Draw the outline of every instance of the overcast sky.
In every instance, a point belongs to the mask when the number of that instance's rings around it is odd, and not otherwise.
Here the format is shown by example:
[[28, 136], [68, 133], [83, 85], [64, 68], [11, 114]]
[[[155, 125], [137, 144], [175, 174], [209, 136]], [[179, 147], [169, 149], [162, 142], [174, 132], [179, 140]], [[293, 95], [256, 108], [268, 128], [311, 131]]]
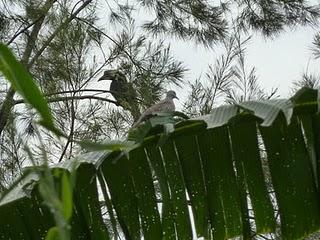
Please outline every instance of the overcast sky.
[[[312, 43], [316, 30], [311, 28], [301, 27], [294, 30], [284, 32], [274, 39], [267, 39], [258, 35], [254, 35], [247, 47], [247, 61], [248, 67], [256, 67], [260, 83], [265, 89], [269, 90], [273, 87], [278, 87], [281, 97], [286, 97], [289, 95], [291, 86], [293, 81], [299, 79], [307, 67], [309, 61], [309, 68], [310, 72], [319, 73], [320, 60], [313, 61], [311, 49]], [[201, 74], [206, 72], [208, 64], [213, 63], [219, 54], [219, 46], [210, 50], [197, 46], [193, 43], [184, 43], [179, 41], [171, 43], [174, 54], [178, 59], [183, 61], [190, 70], [185, 78], [188, 80], [193, 80]]]
[[[278, 94], [284, 98], [288, 97], [290, 93], [293, 81], [300, 79], [304, 71], [308, 68], [310, 73], [320, 74], [320, 60], [314, 60], [312, 56], [311, 48], [314, 36], [317, 30], [307, 27], [298, 27], [294, 29], [289, 29], [273, 39], [261, 37], [258, 33], [254, 34], [250, 42], [246, 47], [246, 59], [248, 68], [256, 67], [256, 72], [260, 85], [269, 92], [273, 88], [279, 88]], [[170, 37], [166, 41], [171, 44], [171, 49], [174, 57], [178, 60], [182, 61], [189, 70], [185, 77], [185, 81], [193, 81], [208, 70], [208, 64], [213, 64], [222, 51], [218, 44], [211, 49], [204, 48], [199, 44], [197, 44], [192, 41], [178, 41]], [[186, 88], [178, 89], [174, 87], [172, 88], [177, 91], [179, 98], [181, 99], [177, 105], [179, 109], [187, 94]], [[148, 15], [144, 10], [136, 16], [138, 26], [140, 21], [143, 22]], [[103, 19], [107, 23], [109, 19]], [[172, 87], [168, 86], [170, 90]]]

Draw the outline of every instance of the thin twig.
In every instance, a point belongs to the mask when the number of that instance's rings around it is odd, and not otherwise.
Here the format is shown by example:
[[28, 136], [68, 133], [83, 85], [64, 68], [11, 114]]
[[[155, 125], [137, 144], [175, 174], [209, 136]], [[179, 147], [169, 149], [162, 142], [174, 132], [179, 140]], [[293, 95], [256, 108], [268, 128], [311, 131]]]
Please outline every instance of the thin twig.
[[[149, 72], [157, 76], [161, 76], [162, 77], [166, 75], [164, 74], [163, 74], [159, 72], [155, 72], [149, 69], [149, 70], [142, 66], [143, 65], [138, 64], [136, 60], [133, 58], [131, 54], [121, 47], [121, 45], [114, 39], [108, 35], [100, 29], [95, 26], [91, 23], [87, 21], [84, 19], [76, 17], [76, 19], [85, 23], [97, 31], [108, 39], [116, 45], [116, 46], [121, 48], [123, 52], [129, 59], [133, 64], [134, 65], [141, 71]], [[169, 74], [175, 73], [175, 71], [171, 72]]]
[[[67, 141], [63, 150], [61, 154], [58, 162], [61, 162], [63, 159], [64, 155], [65, 155], [67, 150], [69, 146], [73, 141], [74, 131], [75, 121], [76, 115], [75, 117], [74, 100], [73, 98], [71, 101], [71, 123], [69, 137], [68, 135]], [[74, 95], [73, 97], [75, 97]], [[72, 146], [71, 147], [72, 149]], [[70, 155], [71, 157], [71, 154]]]
[[[91, 23], [85, 20], [86, 19], [79, 18], [77, 17], [78, 20], [83, 22], [85, 23], [100, 33], [116, 45], [116, 46], [121, 48], [121, 45], [115, 40], [100, 29], [95, 26]], [[121, 50], [128, 56], [130, 60], [135, 66], [141, 70], [148, 71], [144, 67], [139, 65], [132, 57], [130, 53], [129, 53], [124, 49]]]

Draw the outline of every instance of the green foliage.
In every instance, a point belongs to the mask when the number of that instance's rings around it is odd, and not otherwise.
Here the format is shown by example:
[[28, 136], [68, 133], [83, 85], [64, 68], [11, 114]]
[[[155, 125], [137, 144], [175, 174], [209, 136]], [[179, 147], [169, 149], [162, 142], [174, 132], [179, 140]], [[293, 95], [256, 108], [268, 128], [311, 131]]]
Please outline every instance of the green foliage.
[[137, 35], [138, 28], [132, 23], [127, 23], [130, 25], [119, 33], [115, 39], [114, 39], [117, 43], [113, 51], [121, 53], [114, 62], [116, 65], [116, 69], [120, 70], [126, 77], [128, 81], [132, 83], [137, 93], [139, 100], [139, 104], [145, 108], [149, 107], [160, 99], [162, 93], [166, 91], [169, 84], [179, 86], [183, 81], [183, 77], [187, 70], [180, 61], [176, 60], [172, 54], [170, 47], [165, 45], [164, 41], [156, 41], [148, 39], [145, 35]]
[[49, 230], [45, 239], [48, 240], [57, 240], [59, 239], [59, 235], [57, 234], [59, 234], [58, 229], [57, 227], [53, 227], [50, 229]]
[[[70, 231], [69, 222], [72, 216], [73, 208], [73, 185], [74, 179], [73, 172], [72, 170], [70, 179], [66, 172], [55, 171], [51, 172], [48, 168], [48, 161], [44, 146], [41, 148], [44, 164], [44, 168], [36, 169], [35, 172], [40, 178], [38, 191], [44, 202], [53, 214], [53, 217], [57, 225], [49, 229], [45, 239], [57, 239], [66, 240], [70, 239]], [[10, 82], [13, 86], [15, 90], [19, 92], [24, 99], [38, 112], [42, 119], [39, 123], [46, 128], [61, 137], [66, 137], [63, 133], [54, 126], [54, 122], [50, 111], [46, 101], [35, 82], [33, 80], [29, 73], [25, 70], [22, 64], [17, 61], [9, 49], [4, 45], [0, 43], [0, 70]], [[111, 143], [103, 144], [93, 143], [89, 141], [76, 141], [83, 147], [98, 148], [103, 150], [110, 149], [123, 149], [124, 145], [126, 149], [129, 143], [125, 146], [124, 143]], [[26, 150], [32, 163], [36, 165], [35, 161], [30, 150], [26, 146]], [[38, 132], [40, 143], [43, 145], [42, 139]], [[56, 183], [57, 179], [60, 179], [60, 182]], [[5, 198], [6, 194], [4, 194], [1, 198]]]
[[159, 0], [157, 1], [150, 1], [140, 0], [141, 4], [146, 7], [153, 10], [155, 14], [154, 20], [144, 23], [143, 27], [154, 35], [167, 33], [178, 36], [183, 39], [194, 39], [198, 42], [208, 46], [215, 42], [219, 41], [225, 37], [226, 37], [228, 24], [227, 20], [223, 16], [225, 9], [223, 8], [227, 5], [221, 4], [210, 4], [206, 1], [195, 1], [191, 2], [185, 1], [175, 1], [171, 2]]
[[131, 128], [128, 133], [127, 140], [137, 142], [135, 143], [140, 143], [149, 135], [153, 135], [157, 133], [161, 133], [162, 135], [161, 139], [159, 141], [160, 146], [165, 140], [174, 130], [174, 124], [178, 122], [182, 119], [188, 119], [189, 117], [184, 114], [180, 112], [174, 112], [170, 113], [162, 112], [158, 112], [160, 113], [155, 113], [151, 116], [148, 116], [148, 119], [145, 119], [146, 121], [135, 128]]
[[38, 111], [41, 117], [40, 124], [47, 128], [49, 130], [61, 136], [62, 134], [56, 129], [54, 125], [52, 116], [45, 99], [37, 86], [32, 79], [31, 75], [27, 72], [22, 64], [18, 62], [8, 48], [4, 45], [0, 43], [0, 70], [11, 84], [15, 90], [21, 94], [22, 97]]
[[309, 2], [296, 0], [290, 1], [263, 1], [252, 0], [248, 1], [238, 1], [240, 9], [243, 9], [239, 15], [239, 21], [242, 26], [246, 29], [252, 28], [253, 30], [260, 31], [267, 36], [277, 34], [283, 30], [284, 30], [286, 26], [294, 26], [300, 24], [304, 25], [307, 24], [313, 24], [317, 23], [319, 15], [319, 5], [314, 3], [314, 5]]
[[[118, 232], [117, 225], [121, 226], [120, 232], [128, 239], [134, 238], [159, 239], [165, 238], [193, 239], [195, 234], [206, 239], [228, 239], [243, 235], [248, 239], [253, 239], [251, 221], [255, 222], [257, 234], [274, 233], [276, 229], [275, 211], [280, 213], [281, 239], [300, 239], [320, 229], [318, 178], [319, 151], [318, 143], [319, 114], [317, 110], [317, 91], [304, 88], [292, 99], [280, 101], [245, 102], [240, 105], [224, 106], [214, 109], [213, 113], [202, 117], [176, 123], [174, 130], [159, 147], [157, 143], [161, 137], [161, 132], [155, 132], [143, 139], [143, 144], [121, 150], [93, 152], [80, 156], [72, 161], [66, 161], [49, 169], [59, 181], [55, 181], [53, 188], [44, 188], [43, 179], [26, 178], [21, 185], [17, 185], [0, 201], [0, 212], [5, 217], [6, 210], [26, 204], [30, 201], [37, 206], [34, 210], [29, 209], [27, 214], [35, 214], [38, 208], [48, 212], [39, 202], [39, 197], [43, 198], [49, 207], [56, 206], [70, 218], [70, 198], [73, 198], [73, 214], [70, 221], [72, 238], [88, 236], [99, 239], [109, 239]], [[21, 222], [20, 215], [12, 215], [11, 218], [1, 218], [0, 233], [5, 236], [14, 236], [17, 228], [23, 235], [22, 227], [26, 222]], [[271, 176], [272, 188], [266, 181], [262, 166], [259, 145], [259, 136], [257, 132], [261, 133], [263, 144], [266, 149]], [[113, 230], [107, 229], [104, 222], [108, 222], [111, 215], [102, 216], [98, 198], [99, 186], [105, 189], [103, 207], [108, 209], [109, 213], [115, 211], [117, 216], [112, 220]], [[40, 222], [44, 222], [46, 226], [31, 239], [39, 239], [51, 228], [48, 236], [54, 237], [56, 231], [46, 214], [46, 219], [40, 216]], [[71, 196], [70, 184], [65, 175], [71, 168], [77, 175]], [[56, 202], [47, 191], [54, 188], [61, 189], [62, 199]], [[26, 195], [25, 191], [20, 190], [31, 187], [31, 195]], [[272, 204], [270, 199], [272, 195], [276, 197], [276, 204]], [[195, 233], [191, 227], [191, 217], [195, 225]], [[37, 222], [29, 228], [39, 229]], [[157, 206], [158, 200], [162, 203], [162, 209]], [[45, 191], [41, 195], [37, 195], [38, 190]], [[99, 184], [95, 183], [98, 174]]]
[[320, 33], [317, 33], [314, 38], [313, 45], [313, 53], [316, 59], [320, 58]]

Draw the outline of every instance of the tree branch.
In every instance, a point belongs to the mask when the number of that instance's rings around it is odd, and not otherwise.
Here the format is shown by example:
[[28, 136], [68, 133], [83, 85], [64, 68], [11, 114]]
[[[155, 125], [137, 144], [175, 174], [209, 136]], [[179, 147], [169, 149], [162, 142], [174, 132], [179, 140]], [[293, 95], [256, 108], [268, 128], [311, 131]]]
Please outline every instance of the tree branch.
[[[22, 57], [21, 62], [23, 64], [29, 69], [28, 65], [27, 64], [31, 54], [35, 46], [35, 42], [40, 31], [42, 25], [44, 21], [46, 13], [47, 13], [52, 6], [56, 0], [47, 0], [44, 5], [44, 13], [37, 22], [35, 22], [34, 26], [29, 37], [28, 37], [25, 50]], [[0, 110], [0, 136], [7, 123], [11, 110], [14, 105], [14, 100], [15, 90], [14, 90], [11, 85]]]
[[92, 2], [92, 0], [86, 0], [88, 1], [84, 1], [82, 5], [73, 13], [72, 12], [71, 16], [64, 21], [51, 35], [43, 44], [42, 46], [35, 55], [30, 61], [28, 65], [29, 67], [33, 65], [34, 63], [48, 46], [51, 42], [61, 30], [63, 30], [72, 20], [76, 18], [76, 17], [86, 6]]
[[167, 75], [169, 74], [173, 74], [177, 71], [170, 72], [166, 74], [164, 74], [160, 72], [155, 72], [150, 69], [147, 69], [136, 61], [129, 52], [122, 48], [121, 44], [104, 32], [93, 24], [84, 19], [77, 17], [76, 16], [77, 20], [78, 20], [83, 22], [89, 26], [94, 29], [102, 35], [104, 36], [108, 39], [118, 47], [122, 49], [122, 51], [129, 59], [133, 64], [135, 66], [140, 70], [138, 71], [143, 71], [152, 73], [153, 75], [162, 77]]
[[46, 97], [50, 97], [50, 96], [62, 94], [66, 94], [70, 93], [71, 94], [81, 92], [91, 92], [108, 93], [112, 93], [112, 91], [97, 89], [80, 89], [76, 90], [70, 90], [58, 92], [50, 93], [45, 94]]
[[[82, 5], [54, 31], [52, 35], [45, 41], [43, 45], [30, 61], [28, 61], [33, 50], [35, 45], [35, 42], [46, 15], [49, 10], [53, 4], [57, 0], [47, 0], [44, 6], [46, 7], [42, 10], [44, 11], [43, 16], [41, 16], [39, 21], [35, 22], [35, 23], [27, 43], [21, 62], [25, 65], [27, 69], [30, 69], [34, 63], [48, 46], [58, 33], [70, 23], [76, 17], [78, 13], [82, 11], [92, 0], [84, 1]], [[9, 114], [12, 108], [16, 103], [13, 99], [15, 92], [11, 86], [10, 88], [0, 110], [0, 136], [7, 122]]]
[[43, 11], [44, 13], [39, 16], [34, 22], [30, 23], [25, 27], [19, 31], [15, 33], [12, 37], [7, 43], [7, 45], [10, 45], [19, 35], [23, 33], [38, 22], [41, 21], [43, 21], [43, 19], [48, 11], [51, 7], [57, 0], [50, 0], [46, 2], [43, 7]]
[[[91, 99], [103, 101], [107, 102], [112, 103], [118, 106], [118, 105], [117, 101], [111, 100], [106, 98], [94, 96], [95, 95], [87, 95], [83, 96], [71, 96], [59, 97], [48, 99], [47, 100], [48, 103], [58, 102], [72, 100], [80, 100]], [[14, 101], [14, 105], [25, 103], [26, 102], [22, 99], [18, 100], [16, 100]]]
[[[71, 102], [71, 123], [69, 137], [68, 135], [67, 141], [62, 152], [58, 162], [60, 162], [64, 159], [63, 158], [66, 153], [69, 146], [73, 141], [74, 132], [75, 120], [76, 117], [75, 112], [74, 99], [72, 99]], [[71, 156], [72, 146], [71, 144], [70, 151], [70, 158]]]
[[[114, 39], [108, 35], [100, 29], [95, 26], [91, 23], [85, 20], [86, 19], [79, 18], [77, 17], [78, 20], [83, 22], [87, 24], [87, 25], [91, 27], [100, 33], [112, 42], [118, 47], [121, 47], [121, 45]], [[121, 50], [125, 53], [125, 54], [136, 67], [140, 70], [147, 71], [144, 67], [138, 64], [133, 58], [130, 53], [129, 53], [124, 49]]]

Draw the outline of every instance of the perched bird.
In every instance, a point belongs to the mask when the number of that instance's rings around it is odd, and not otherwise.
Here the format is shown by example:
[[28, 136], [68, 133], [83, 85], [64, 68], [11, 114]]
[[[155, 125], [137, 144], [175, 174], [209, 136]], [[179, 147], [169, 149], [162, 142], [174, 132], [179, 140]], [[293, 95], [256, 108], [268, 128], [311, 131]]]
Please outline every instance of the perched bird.
[[100, 77], [98, 81], [106, 80], [110, 80], [112, 81], [110, 85], [110, 91], [113, 96], [118, 103], [121, 106], [121, 102], [125, 100], [126, 101], [134, 99], [136, 96], [135, 92], [131, 84], [127, 82], [125, 75], [121, 72], [117, 70], [106, 70], [103, 75], [104, 76]]
[[126, 77], [123, 73], [118, 70], [105, 70], [104, 73], [102, 77], [100, 77], [98, 81], [107, 80], [111, 80], [110, 88], [110, 92], [117, 102], [117, 105], [121, 106], [125, 109], [130, 111], [135, 121], [137, 120], [140, 114], [140, 111], [137, 102], [137, 94], [132, 85], [132, 84], [127, 81]]
[[174, 98], [178, 99], [175, 92], [171, 90], [167, 92], [165, 99], [164, 99], [145, 110], [137, 121], [134, 123], [133, 128], [139, 125], [142, 121], [146, 120], [149, 116], [157, 112], [171, 112], [175, 111], [175, 105], [173, 100]]

